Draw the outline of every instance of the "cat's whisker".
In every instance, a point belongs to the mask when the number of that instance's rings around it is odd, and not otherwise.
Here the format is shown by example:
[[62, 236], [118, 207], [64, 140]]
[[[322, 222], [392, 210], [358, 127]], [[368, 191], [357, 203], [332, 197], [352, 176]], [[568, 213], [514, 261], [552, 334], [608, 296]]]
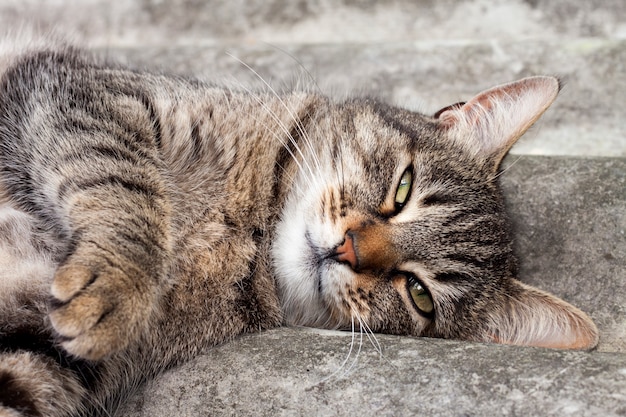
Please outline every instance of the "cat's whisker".
[[353, 336], [356, 334], [355, 327], [355, 317], [359, 323], [359, 346], [354, 358], [351, 363], [349, 367], [342, 373], [341, 377], [344, 377], [351, 371], [358, 361], [363, 344], [363, 330], [360, 324], [362, 322], [360, 317], [357, 312], [352, 309], [351, 319], [353, 339], [352, 338], [353, 344], [356, 338]]
[[342, 146], [337, 146], [339, 154], [338, 156], [339, 162], [338, 166], [341, 168], [335, 170], [336, 172], [337, 180], [339, 183], [340, 202], [343, 204], [345, 199], [345, 171], [343, 153]]
[[351, 358], [354, 347], [355, 339], [355, 328], [354, 315], [351, 321], [351, 338], [349, 350], [346, 357], [338, 368], [332, 373], [321, 380], [319, 384], [323, 383], [333, 378], [342, 371], [342, 370], [346, 365], [350, 358]]
[[[348, 375], [358, 362], [359, 357], [362, 349], [363, 343], [363, 330], [362, 326], [359, 326], [359, 346], [354, 358], [351, 363], [349, 367], [343, 372], [340, 378], [342, 378]], [[354, 320], [355, 316], [353, 312], [352, 319], [352, 330], [353, 334], [355, 333], [354, 326]], [[363, 323], [361, 319], [358, 315], [356, 317], [359, 323]]]
[[361, 328], [365, 330], [365, 333], [368, 339], [374, 348], [378, 353], [381, 358], [383, 356], [382, 349], [382, 348], [378, 340], [375, 335], [375, 334], [365, 320], [364, 319], [363, 321], [361, 317], [358, 317]]
[[[272, 129], [267, 129], [281, 144], [287, 151], [296, 164], [301, 173], [312, 183], [315, 176], [311, 167], [297, 143], [292, 136], [289, 130], [280, 119], [267, 105], [264, 101], [250, 90], [242, 85], [242, 87], [266, 112], [276, 123], [281, 130], [283, 131], [302, 159], [302, 161], [306, 166], [306, 170], [300, 162], [297, 157], [289, 147], [286, 141], [277, 133]], [[267, 128], [267, 125], [263, 125]]]
[[[272, 129], [263, 121], [259, 117], [254, 116], [253, 118], [259, 123], [285, 148], [296, 165], [301, 173], [302, 173], [309, 183], [309, 185], [312, 185], [314, 181], [311, 177], [308, 177], [308, 173], [302, 166], [296, 157], [284, 141], [281, 135]], [[299, 184], [296, 183], [292, 180], [296, 177], [289, 177], [290, 183], [295, 185], [300, 195], [304, 195], [304, 192]], [[287, 171], [282, 165], [278, 165], [285, 175], [287, 175]], [[266, 108], [265, 107], [266, 111], [272, 111]]]
[[[255, 75], [277, 99], [295, 123], [298, 131], [308, 148], [312, 156], [318, 172], [319, 174], [321, 167], [320, 162], [316, 156], [314, 149], [306, 131], [301, 121], [293, 112], [289, 106], [285, 103], [283, 99], [267, 81], [255, 70], [249, 65], [240, 59], [229, 53], [227, 55], [236, 60]], [[302, 151], [288, 130], [285, 127], [285, 132], [301, 157], [305, 160], [306, 159]], [[314, 176], [311, 168], [306, 160], [305, 162], [311, 171], [311, 175]]]
[[315, 78], [308, 69], [303, 63], [303, 62], [294, 55], [288, 51], [274, 44], [267, 43], [265, 44], [281, 52], [290, 58], [297, 63], [300, 68], [306, 75], [309, 80], [314, 84], [315, 88], [320, 94], [324, 92], [321, 89]]
[[[286, 135], [286, 136], [293, 145], [297, 152], [302, 158], [304, 163], [306, 164], [310, 174], [314, 176], [311, 168], [308, 164], [298, 144], [296, 143], [289, 130], [272, 109], [267, 106], [266, 102], [263, 101], [260, 96], [240, 82], [237, 82], [238, 88], [247, 93], [255, 102], [261, 106], [277, 125]], [[296, 157], [287, 145], [286, 141], [272, 129], [267, 128], [267, 124], [263, 123], [266, 130], [272, 132], [275, 137], [278, 138], [280, 143], [285, 147], [300, 169], [304, 174], [305, 171]], [[260, 119], [254, 115], [250, 115], [257, 121]], [[241, 60], [237, 60], [245, 65]], [[273, 94], [277, 94], [274, 91]]]
[[492, 177], [492, 181], [497, 179], [501, 176], [507, 172], [514, 166], [522, 159], [523, 159], [523, 155], [519, 155], [511, 164], [504, 169], [500, 170], [497, 174]]
[[[368, 332], [373, 334], [356, 309], [352, 307], [351, 310], [351, 337], [350, 348], [346, 357], [339, 368], [329, 376], [322, 381], [323, 382], [335, 376], [341, 372], [339, 378], [343, 378], [351, 372], [357, 364], [363, 347], [363, 334], [365, 333], [369, 340], [372, 341]], [[358, 348], [349, 366], [344, 370], [350, 359], [354, 350], [354, 346], [356, 341], [356, 329], [355, 320], [357, 320], [359, 324], [359, 335]], [[376, 344], [372, 343], [377, 350], [382, 356], [382, 351], [377, 341]], [[378, 348], [376, 348], [377, 344]]]

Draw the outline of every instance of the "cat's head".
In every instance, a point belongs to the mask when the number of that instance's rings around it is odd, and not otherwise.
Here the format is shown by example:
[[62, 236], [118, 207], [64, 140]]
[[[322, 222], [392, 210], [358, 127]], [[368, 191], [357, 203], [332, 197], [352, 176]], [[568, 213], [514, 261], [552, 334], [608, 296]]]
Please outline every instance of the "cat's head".
[[317, 107], [298, 129], [300, 140], [294, 156], [297, 162], [272, 252], [286, 321], [291, 324], [333, 328], [360, 327], [380, 332], [552, 347], [589, 349], [596, 345], [598, 336], [593, 322], [579, 310], [565, 302], [516, 280], [517, 269], [507, 218], [497, 180], [499, 163], [512, 145], [554, 101], [560, 88], [557, 78], [533, 77], [484, 91], [466, 103], [455, 104], [429, 117], [365, 99]]

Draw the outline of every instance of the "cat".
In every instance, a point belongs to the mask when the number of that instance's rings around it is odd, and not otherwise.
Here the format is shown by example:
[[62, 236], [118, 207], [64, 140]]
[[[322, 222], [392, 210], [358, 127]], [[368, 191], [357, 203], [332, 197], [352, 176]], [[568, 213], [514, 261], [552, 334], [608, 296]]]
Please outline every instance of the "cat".
[[500, 162], [512, 145], [554, 101], [561, 87], [557, 77], [531, 77], [483, 91], [469, 101], [448, 106], [432, 116], [401, 109], [369, 97], [335, 101], [317, 92], [296, 91], [283, 94], [231, 90], [195, 79], [130, 69], [102, 60], [70, 45], [5, 49], [0, 60], [0, 416], [108, 415], [129, 390], [160, 372], [192, 358], [202, 349], [226, 342], [239, 335], [285, 325], [343, 329], [558, 348], [592, 349], [598, 342], [598, 330], [586, 314], [562, 300], [518, 281], [513, 241], [497, 179]]

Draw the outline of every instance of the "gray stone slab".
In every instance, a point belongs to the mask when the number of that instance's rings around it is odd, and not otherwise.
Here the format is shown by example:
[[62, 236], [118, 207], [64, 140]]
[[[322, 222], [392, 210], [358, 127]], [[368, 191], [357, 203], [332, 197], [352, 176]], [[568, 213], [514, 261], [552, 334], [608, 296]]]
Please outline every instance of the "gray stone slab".
[[127, 417], [204, 416], [546, 416], [606, 417], [626, 415], [626, 356], [612, 353], [590, 353], [476, 344], [432, 339], [405, 338], [381, 335], [375, 337], [383, 353], [378, 353], [368, 339], [357, 334], [354, 344], [349, 333], [283, 328], [257, 335], [242, 337], [229, 344], [211, 350], [178, 369], [165, 374], [126, 404], [119, 414]]
[[[140, 1], [62, 0], [47, 2], [32, 0], [0, 0], [0, 28], [9, 31], [32, 25], [44, 31], [56, 28], [63, 33], [74, 33], [77, 39], [141, 65], [203, 76], [212, 80], [224, 78], [248, 85], [258, 83], [253, 74], [224, 52], [229, 51], [255, 69], [273, 86], [291, 85], [295, 79], [306, 85], [317, 83], [324, 91], [341, 95], [367, 92], [404, 106], [429, 112], [456, 101], [465, 100], [480, 89], [528, 75], [555, 74], [563, 77], [567, 84], [557, 103], [537, 128], [530, 132], [512, 151], [518, 154], [607, 156], [626, 156], [626, 109], [623, 103], [626, 91], [626, 4], [621, 0], [570, 1], [566, 0], [475, 0], [470, 2], [419, 0], [358, 1], [304, 0], [239, 1], [153, 0]], [[265, 42], [277, 45], [288, 53], [269, 46]], [[302, 62], [305, 71], [295, 62], [294, 57]]]
[[590, 314], [600, 329], [601, 338], [599, 350], [626, 352], [626, 158], [573, 158], [518, 156], [513, 155], [507, 158], [501, 180], [508, 204], [508, 209], [515, 229], [520, 260], [520, 279], [562, 297]]

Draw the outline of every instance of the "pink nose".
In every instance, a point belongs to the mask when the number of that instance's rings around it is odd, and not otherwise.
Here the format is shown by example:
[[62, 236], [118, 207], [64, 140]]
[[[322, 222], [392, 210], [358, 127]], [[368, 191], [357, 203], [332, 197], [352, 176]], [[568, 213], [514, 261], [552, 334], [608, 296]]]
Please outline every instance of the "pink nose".
[[340, 262], [345, 262], [349, 263], [352, 269], [357, 269], [358, 261], [354, 247], [354, 242], [350, 232], [348, 232], [345, 237], [344, 242], [340, 246], [335, 249], [335, 259]]

